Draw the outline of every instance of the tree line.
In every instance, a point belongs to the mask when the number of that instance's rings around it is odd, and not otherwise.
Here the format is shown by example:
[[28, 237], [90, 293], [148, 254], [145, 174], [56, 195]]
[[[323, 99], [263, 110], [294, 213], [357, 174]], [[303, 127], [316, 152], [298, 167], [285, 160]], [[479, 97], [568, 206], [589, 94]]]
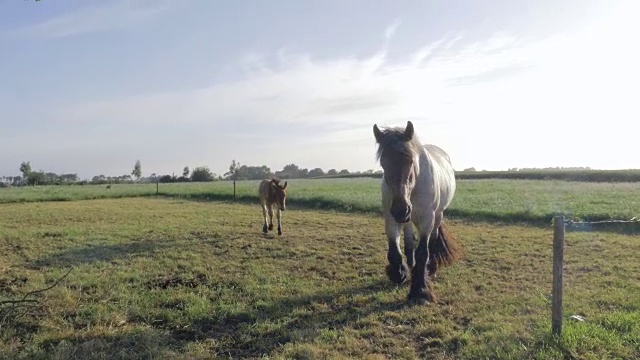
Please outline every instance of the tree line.
[[373, 174], [375, 170], [368, 170], [364, 172], [351, 172], [347, 169], [331, 169], [325, 172], [322, 168], [306, 169], [292, 163], [284, 166], [283, 169], [273, 172], [267, 165], [253, 166], [241, 164], [234, 159], [229, 167], [229, 171], [222, 175], [215, 174], [206, 166], [199, 166], [192, 169], [185, 165], [180, 175], [173, 174], [159, 174], [153, 173], [146, 177], [142, 176], [142, 166], [140, 159], [136, 161], [130, 174], [126, 174], [114, 176], [106, 176], [102, 174], [94, 176], [90, 179], [80, 179], [76, 173], [58, 174], [52, 172], [34, 171], [29, 161], [21, 162], [19, 169], [23, 176], [0, 176], [0, 186], [48, 185], [95, 184], [114, 184], [159, 182], [164, 183], [189, 182], [204, 182], [230, 180], [259, 180], [274, 177], [285, 179], [314, 178], [313, 177], [359, 174]]

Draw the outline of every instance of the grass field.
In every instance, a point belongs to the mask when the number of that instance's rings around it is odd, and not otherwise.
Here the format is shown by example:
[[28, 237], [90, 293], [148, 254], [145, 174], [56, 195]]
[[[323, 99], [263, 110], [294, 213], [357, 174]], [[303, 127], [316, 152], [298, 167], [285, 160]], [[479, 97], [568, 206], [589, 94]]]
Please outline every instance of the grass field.
[[[640, 169], [614, 170], [597, 170], [575, 169], [542, 169], [532, 170], [506, 171], [456, 171], [456, 178], [460, 180], [475, 179], [487, 179], [552, 180], [591, 182], [640, 182]], [[355, 173], [353, 174], [326, 175], [319, 178], [381, 178], [381, 173], [375, 173], [367, 174]]]
[[[559, 211], [577, 218], [629, 218], [639, 214], [640, 183], [587, 183], [552, 181], [459, 180], [457, 197], [447, 217], [453, 232], [463, 241], [464, 260], [442, 271], [434, 286], [440, 302], [422, 307], [406, 306], [407, 285], [395, 286], [385, 278], [386, 246], [379, 210], [379, 179], [352, 179], [289, 180], [289, 210], [283, 215], [284, 236], [261, 235], [261, 211], [255, 202], [257, 182], [237, 182], [238, 203], [229, 202], [233, 191], [232, 183], [160, 184], [160, 197], [155, 197], [156, 185], [73, 186], [0, 189], [0, 358], [17, 359], [91, 359], [296, 358], [301, 359], [356, 358], [512, 359], [517, 358], [556, 359], [640, 358], [640, 243], [637, 232], [568, 232], [565, 256], [565, 324], [562, 338], [550, 337], [551, 243], [551, 216]], [[70, 274], [50, 290], [34, 294], [17, 306], [2, 301], [22, 299], [28, 292], [54, 285], [71, 268]], [[570, 319], [571, 314], [584, 316], [585, 322]]]
[[[554, 215], [561, 213], [578, 220], [629, 219], [640, 214], [640, 199], [640, 187], [640, 183], [605, 183], [571, 182], [555, 180], [513, 180], [486, 179], [482, 180], [459, 180], [457, 194], [447, 214], [452, 217], [476, 221], [483, 220], [506, 222], [520, 222], [547, 225]], [[352, 212], [377, 213], [380, 208], [379, 179], [362, 178], [349, 179], [289, 180], [288, 205], [299, 208], [333, 210]], [[114, 185], [108, 190], [104, 185], [84, 186], [49, 186], [0, 189], [0, 203], [33, 201], [74, 200], [142, 196], [152, 196], [156, 194], [156, 184]], [[233, 184], [229, 182], [213, 182], [209, 183], [186, 183], [160, 184], [158, 190], [161, 195], [173, 197], [208, 200], [232, 200]], [[258, 181], [238, 181], [236, 190], [239, 201], [256, 203]]]

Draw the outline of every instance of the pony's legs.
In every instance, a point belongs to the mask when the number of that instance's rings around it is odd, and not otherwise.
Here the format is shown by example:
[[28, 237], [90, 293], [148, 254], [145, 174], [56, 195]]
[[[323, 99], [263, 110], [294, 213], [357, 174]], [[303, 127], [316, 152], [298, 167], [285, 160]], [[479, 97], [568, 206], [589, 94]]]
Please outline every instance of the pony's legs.
[[388, 216], [385, 219], [385, 230], [388, 240], [388, 256], [387, 274], [391, 281], [397, 284], [403, 284], [407, 279], [409, 270], [403, 261], [400, 246], [400, 234], [402, 230], [402, 225], [397, 223]]
[[419, 243], [415, 253], [415, 258], [416, 262], [414, 268], [412, 269], [411, 288], [408, 296], [408, 300], [414, 303], [421, 304], [425, 304], [429, 302], [435, 302], [436, 298], [428, 278], [426, 266], [429, 258], [429, 252], [428, 245], [432, 231], [434, 226], [435, 214], [431, 212], [431, 215], [426, 215], [424, 222], [419, 225]]
[[407, 264], [410, 269], [414, 268], [415, 262], [414, 254], [415, 250], [415, 238], [413, 232], [413, 223], [407, 223], [404, 228], [404, 250], [407, 261]]
[[268, 229], [271, 230], [273, 230], [273, 210], [272, 205], [269, 205], [268, 208], [269, 221], [269, 225]]
[[[442, 223], [443, 217], [443, 212], [437, 212], [435, 215], [434, 226], [432, 231], [430, 235], [432, 240], [438, 238], [439, 234], [439, 228]], [[438, 268], [437, 262], [435, 259], [429, 258], [427, 267], [428, 271], [428, 276], [436, 277], [437, 268]]]
[[278, 235], [282, 235], [281, 217], [281, 213], [282, 213], [280, 209], [277, 209], [277, 225]]
[[268, 230], [268, 225], [267, 212], [267, 208], [266, 204], [262, 203], [263, 219], [264, 219], [262, 231], [266, 234]]

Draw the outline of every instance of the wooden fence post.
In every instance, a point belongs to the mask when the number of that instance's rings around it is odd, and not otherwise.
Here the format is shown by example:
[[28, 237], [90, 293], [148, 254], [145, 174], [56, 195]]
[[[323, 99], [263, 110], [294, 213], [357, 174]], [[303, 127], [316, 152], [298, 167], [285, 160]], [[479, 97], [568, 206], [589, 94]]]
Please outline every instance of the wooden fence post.
[[235, 202], [236, 200], [236, 180], [233, 180], [233, 188], [234, 186], [233, 194], [233, 198]]
[[565, 223], [565, 219], [564, 216], [556, 216], [554, 219], [553, 255], [553, 278], [552, 301], [552, 332], [557, 335], [561, 335], [563, 315], [562, 301], [563, 293], [563, 270]]
[[159, 181], [160, 180], [156, 179], [156, 195], [160, 194], [159, 193]]

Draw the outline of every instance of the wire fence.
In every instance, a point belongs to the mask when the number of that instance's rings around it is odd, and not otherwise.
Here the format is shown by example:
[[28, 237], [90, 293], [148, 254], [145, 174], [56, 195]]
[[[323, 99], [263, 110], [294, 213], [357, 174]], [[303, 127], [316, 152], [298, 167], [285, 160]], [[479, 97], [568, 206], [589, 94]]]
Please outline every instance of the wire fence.
[[587, 225], [610, 224], [623, 224], [640, 223], [640, 218], [636, 217], [634, 217], [628, 220], [613, 220], [591, 221], [574, 221], [570, 219], [565, 219], [565, 225], [572, 226], [583, 225]]
[[595, 226], [603, 225], [616, 226], [626, 226], [640, 224], [640, 218], [636, 216], [628, 220], [615, 220], [615, 219], [595, 221], [576, 221], [569, 219], [562, 215], [554, 216], [553, 223], [554, 227], [553, 242], [553, 269], [552, 292], [552, 333], [557, 335], [561, 334], [563, 318], [563, 282], [564, 262], [565, 230], [572, 228], [591, 230]]

